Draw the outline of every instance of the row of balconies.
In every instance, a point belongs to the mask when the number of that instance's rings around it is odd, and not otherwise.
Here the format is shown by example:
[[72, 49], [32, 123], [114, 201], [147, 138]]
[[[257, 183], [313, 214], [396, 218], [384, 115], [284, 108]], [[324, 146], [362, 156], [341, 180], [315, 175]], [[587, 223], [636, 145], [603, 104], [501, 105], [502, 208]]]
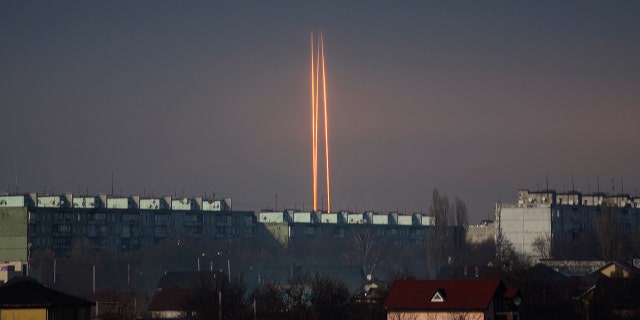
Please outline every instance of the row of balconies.
[[110, 196], [103, 194], [95, 196], [75, 196], [70, 193], [62, 195], [52, 195], [44, 194], [30, 193], [26, 195], [0, 195], [0, 207], [24, 207], [51, 208], [79, 208], [94, 209], [98, 208], [115, 209], [163, 210], [173, 210], [190, 211], [194, 210], [205, 211], [230, 211], [232, 202], [230, 197], [220, 200], [208, 200], [201, 197], [197, 197], [192, 199], [184, 198], [173, 199], [172, 197], [150, 198], [140, 198], [140, 196], [120, 197]]
[[394, 213], [383, 214], [371, 212], [359, 213], [348, 212], [344, 211], [335, 213], [329, 213], [317, 211], [315, 212], [297, 212], [289, 209], [289, 211], [273, 212], [259, 212], [258, 223], [283, 223], [334, 224], [359, 224], [382, 225], [398, 225], [431, 226], [435, 224], [434, 217], [420, 213], [416, 213], [409, 215]]
[[551, 205], [573, 205], [596, 206], [607, 205], [621, 207], [627, 207], [640, 208], [640, 197], [632, 197], [628, 194], [624, 194], [608, 195], [604, 193], [583, 194], [579, 192], [575, 191], [563, 193], [557, 193], [553, 190], [534, 191], [524, 190], [518, 190], [518, 206], [525, 207]]

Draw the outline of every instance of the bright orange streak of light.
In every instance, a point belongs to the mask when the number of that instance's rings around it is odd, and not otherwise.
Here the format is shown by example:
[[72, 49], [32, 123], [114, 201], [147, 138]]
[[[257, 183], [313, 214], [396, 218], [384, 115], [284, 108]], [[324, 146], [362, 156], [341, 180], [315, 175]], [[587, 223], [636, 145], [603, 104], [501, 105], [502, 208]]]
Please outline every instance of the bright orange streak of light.
[[[314, 165], [316, 178], [316, 193], [315, 197], [317, 200], [317, 185], [318, 177], [317, 179], [318, 171], [318, 133], [319, 111], [319, 88], [320, 58], [320, 44], [319, 46], [320, 39], [318, 39], [318, 44], [316, 47], [316, 60], [315, 95], [315, 121], [314, 126], [315, 148], [315, 158]], [[314, 206], [314, 211], [317, 210], [317, 206], [318, 205]]]
[[314, 48], [314, 36], [312, 31], [311, 36], [311, 80], [312, 124], [312, 154], [313, 194], [313, 210], [317, 212], [318, 196], [317, 198], [318, 188], [318, 128], [320, 116], [319, 114], [320, 108], [319, 104], [320, 92], [320, 74], [322, 71], [322, 85], [324, 125], [324, 130], [326, 165], [327, 212], [331, 213], [330, 182], [330, 178], [328, 132], [327, 94], [325, 68], [324, 43], [323, 35], [321, 32], [317, 39], [317, 44]]
[[326, 166], [326, 177], [327, 199], [327, 212], [330, 213], [331, 211], [330, 196], [330, 181], [329, 158], [328, 131], [328, 125], [327, 102], [326, 77], [325, 70], [324, 44], [322, 33], [321, 32], [320, 37], [322, 49], [321, 48], [322, 56], [322, 67], [323, 89], [324, 115], [325, 137], [325, 144]]
[[317, 124], [316, 115], [316, 105], [315, 90], [314, 67], [314, 46], [313, 33], [311, 33], [311, 84], [312, 124], [312, 159], [313, 193], [313, 210], [316, 211], [317, 209], [317, 151], [316, 122]]

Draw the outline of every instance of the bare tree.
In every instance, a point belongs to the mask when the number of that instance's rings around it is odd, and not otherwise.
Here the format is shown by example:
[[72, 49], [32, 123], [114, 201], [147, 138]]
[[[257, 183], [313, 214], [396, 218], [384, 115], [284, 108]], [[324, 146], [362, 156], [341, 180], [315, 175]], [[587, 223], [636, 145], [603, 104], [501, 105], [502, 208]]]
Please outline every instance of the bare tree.
[[455, 212], [456, 226], [463, 227], [469, 226], [468, 225], [468, 215], [466, 206], [465, 202], [461, 199], [457, 197], [455, 197]]
[[549, 259], [551, 256], [552, 244], [550, 235], [544, 234], [545, 235], [540, 235], [535, 238], [532, 244], [532, 248], [535, 253], [542, 259]]
[[384, 247], [380, 238], [371, 228], [359, 228], [353, 230], [350, 237], [351, 250], [346, 250], [344, 253], [344, 257], [348, 262], [352, 262], [360, 264], [364, 275], [372, 274], [378, 264], [379, 264], [385, 253]]
[[435, 218], [435, 223], [431, 231], [429, 232], [427, 242], [427, 260], [430, 273], [432, 277], [435, 277], [439, 268], [445, 265], [448, 261], [449, 249], [448, 224], [452, 209], [447, 195], [440, 196], [438, 190], [434, 189], [432, 196], [432, 204], [430, 208], [430, 214]]
[[189, 310], [185, 313], [196, 320], [213, 320], [218, 318], [219, 306], [218, 293], [220, 289], [219, 282], [213, 273], [201, 272], [199, 274], [197, 282], [192, 284], [193, 289], [187, 291], [188, 293], [183, 298], [182, 304], [184, 309]]
[[341, 281], [331, 277], [318, 274], [316, 274], [311, 282], [311, 291], [312, 289], [311, 302], [312, 306], [316, 318], [320, 320], [325, 319], [337, 320], [342, 319], [348, 319], [349, 299], [350, 297], [349, 290], [346, 285]]
[[619, 244], [618, 237], [617, 222], [618, 208], [607, 204], [601, 206], [596, 219], [596, 228], [597, 236], [600, 246], [603, 258], [606, 260], [613, 260], [617, 251]]
[[277, 282], [264, 281], [252, 290], [252, 292], [249, 296], [249, 300], [253, 305], [255, 319], [282, 319], [287, 309], [286, 303], [284, 299], [284, 294], [283, 285]]
[[454, 250], [453, 255], [455, 259], [454, 263], [459, 266], [465, 261], [467, 249], [467, 241], [466, 241], [468, 221], [468, 215], [466, 205], [464, 201], [456, 196], [454, 202], [455, 228], [453, 228], [454, 235], [453, 240]]
[[137, 308], [136, 293], [131, 290], [125, 291], [113, 290], [105, 293], [103, 297], [104, 301], [96, 301], [100, 308], [100, 319], [107, 320], [121, 320], [128, 319], [133, 320], [138, 316], [136, 308]]
[[307, 273], [296, 273], [288, 280], [288, 285], [283, 288], [283, 292], [287, 314], [291, 315], [295, 318], [302, 319], [310, 318], [311, 312], [311, 276]]

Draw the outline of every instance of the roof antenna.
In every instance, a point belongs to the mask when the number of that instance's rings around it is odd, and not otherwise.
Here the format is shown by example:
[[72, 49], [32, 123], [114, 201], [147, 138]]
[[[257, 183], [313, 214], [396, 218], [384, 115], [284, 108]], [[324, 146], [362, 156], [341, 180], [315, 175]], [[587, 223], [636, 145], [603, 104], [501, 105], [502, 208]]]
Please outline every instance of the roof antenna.
[[14, 163], [15, 180], [15, 194], [18, 194], [18, 173], [16, 164]]
[[545, 174], [546, 180], [546, 191], [549, 191], [549, 183], [548, 174], [549, 173]]
[[571, 177], [572, 183], [572, 193], [575, 193], [574, 178], [572, 173]]
[[52, 184], [53, 182], [52, 194], [55, 195], [55, 191], [56, 175], [56, 167], [55, 158], [55, 154], [54, 152], [53, 159], [53, 179]]
[[614, 178], [611, 179], [612, 185], [612, 195], [616, 196], [615, 195], [615, 185]]

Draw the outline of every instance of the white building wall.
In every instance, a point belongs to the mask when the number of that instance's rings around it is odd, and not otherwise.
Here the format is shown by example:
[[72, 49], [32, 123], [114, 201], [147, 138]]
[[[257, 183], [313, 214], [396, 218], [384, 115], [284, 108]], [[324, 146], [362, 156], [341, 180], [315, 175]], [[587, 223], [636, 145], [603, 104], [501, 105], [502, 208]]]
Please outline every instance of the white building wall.
[[525, 207], [503, 207], [496, 218], [498, 219], [498, 226], [504, 238], [512, 244], [516, 252], [534, 257], [536, 255], [532, 249], [532, 245], [535, 239], [540, 236], [551, 236], [551, 209], [548, 207], [529, 208]]
[[285, 213], [283, 212], [260, 212], [259, 217], [259, 222], [262, 223], [280, 223], [285, 222]]
[[180, 199], [172, 200], [171, 207], [172, 210], [191, 210], [194, 205], [193, 201], [192, 199], [182, 198], [184, 199]]
[[295, 223], [311, 223], [311, 212], [294, 212], [293, 214], [293, 218]]
[[162, 205], [161, 204], [162, 199], [140, 199], [139, 202], [139, 208], [142, 210], [157, 210], [161, 209]]
[[388, 215], [378, 214], [373, 214], [372, 217], [372, 224], [377, 225], [387, 225], [389, 222], [389, 217]]
[[25, 197], [23, 196], [0, 196], [0, 207], [24, 207], [25, 205]]
[[435, 217], [432, 216], [428, 216], [424, 215], [422, 216], [421, 217], [421, 225], [426, 226], [434, 226], [435, 224]]
[[205, 211], [221, 211], [221, 201], [219, 200], [214, 200], [208, 201], [210, 200], [206, 200], [202, 201], [202, 210]]
[[128, 209], [129, 207], [130, 202], [129, 198], [108, 198], [107, 201], [107, 208], [110, 209]]
[[348, 214], [347, 215], [347, 220], [348, 224], [363, 224], [364, 222], [364, 214], [350, 213]]
[[398, 215], [397, 220], [397, 224], [400, 225], [412, 225], [413, 223], [413, 216], [411, 215]]
[[338, 222], [338, 214], [322, 213], [321, 216], [321, 223], [326, 223], [337, 224]]
[[60, 196], [38, 196], [37, 199], [37, 207], [44, 208], [52, 208], [61, 207], [62, 200]]
[[99, 200], [97, 197], [73, 197], [72, 204], [73, 208], [96, 208]]

